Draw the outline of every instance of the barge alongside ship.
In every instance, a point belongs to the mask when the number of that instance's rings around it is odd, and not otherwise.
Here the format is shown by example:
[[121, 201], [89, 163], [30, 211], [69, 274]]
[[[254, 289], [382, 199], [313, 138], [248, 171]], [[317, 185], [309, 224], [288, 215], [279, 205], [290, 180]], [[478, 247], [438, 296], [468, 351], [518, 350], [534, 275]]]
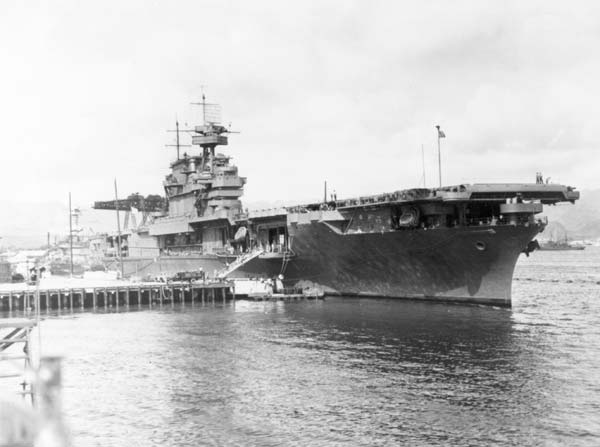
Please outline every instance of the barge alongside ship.
[[[244, 211], [240, 199], [246, 179], [240, 176], [228, 157], [216, 152], [216, 147], [227, 145], [229, 130], [217, 122], [207, 121], [192, 130], [192, 143], [201, 149], [197, 155], [184, 154], [171, 164], [171, 173], [165, 178], [166, 209], [140, 209], [155, 216], [127, 235], [127, 257], [123, 258], [125, 274], [153, 274], [202, 269], [210, 275], [232, 278], [284, 276], [286, 285], [316, 288], [328, 294], [440, 300], [510, 306], [512, 274], [519, 255], [534, 250], [534, 237], [545, 228], [546, 221], [536, 217], [545, 205], [576, 201], [580, 194], [571, 187], [553, 184], [466, 184], [431, 189], [419, 188], [351, 199], [335, 200], [269, 210]], [[125, 201], [96, 202], [95, 209], [126, 209], [137, 204]]]

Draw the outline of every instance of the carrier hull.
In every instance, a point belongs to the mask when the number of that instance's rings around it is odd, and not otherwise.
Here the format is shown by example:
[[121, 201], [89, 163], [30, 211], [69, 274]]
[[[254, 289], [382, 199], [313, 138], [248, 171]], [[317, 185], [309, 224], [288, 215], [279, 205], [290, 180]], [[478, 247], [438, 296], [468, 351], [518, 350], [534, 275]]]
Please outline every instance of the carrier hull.
[[286, 282], [303, 286], [317, 287], [327, 294], [467, 302], [509, 307], [511, 303], [511, 287], [513, 271], [519, 255], [541, 229], [542, 225], [518, 226], [489, 226], [344, 235], [338, 233], [323, 223], [317, 222], [297, 227], [292, 246], [293, 254], [289, 259], [256, 258], [232, 273], [231, 277], [271, 277], [283, 273]]
[[228, 145], [229, 129], [212, 118], [189, 130], [197, 152], [184, 153], [170, 164], [170, 171], [163, 182], [166, 197], [131, 195], [126, 199], [94, 203], [97, 209], [128, 210], [135, 208], [142, 212], [143, 223], [124, 238], [121, 234], [108, 238], [112, 255], [122, 257], [120, 264], [113, 258], [108, 268], [121, 269], [126, 276], [171, 276], [177, 273], [203, 270], [208, 277], [231, 278], [241, 277], [268, 278], [283, 275], [285, 285], [306, 288], [327, 294], [451, 301], [510, 306], [512, 276], [519, 254], [532, 252], [539, 244], [532, 239], [546, 226], [547, 220], [535, 217], [543, 212], [543, 206], [579, 200], [579, 194], [573, 187], [543, 182], [538, 172], [535, 183], [484, 183], [449, 185], [436, 188], [412, 188], [338, 200], [335, 192], [328, 197], [326, 190], [322, 201], [260, 210], [244, 210], [241, 199], [246, 182], [228, 156], [218, 152], [216, 148]]
[[[471, 303], [510, 307], [512, 276], [519, 254], [544, 226], [537, 224], [526, 226], [486, 226], [357, 234], [341, 234], [321, 221], [295, 227], [291, 256], [258, 256], [229, 274], [229, 278], [271, 278], [283, 273], [287, 285], [315, 288], [329, 295], [400, 298]], [[125, 275], [170, 275], [178, 272], [202, 269], [211, 277], [235, 258], [210, 255], [192, 257], [126, 258], [124, 264]]]

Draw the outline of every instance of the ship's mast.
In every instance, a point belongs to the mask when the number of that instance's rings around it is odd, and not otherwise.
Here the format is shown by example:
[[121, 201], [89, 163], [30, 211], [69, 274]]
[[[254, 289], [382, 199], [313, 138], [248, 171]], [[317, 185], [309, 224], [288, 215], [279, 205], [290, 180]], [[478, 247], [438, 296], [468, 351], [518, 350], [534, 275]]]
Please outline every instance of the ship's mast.
[[180, 151], [179, 132], [179, 124], [177, 119], [176, 121], [176, 139], [177, 153], [177, 157], [178, 161], [180, 157]]
[[177, 153], [177, 160], [181, 159], [180, 158], [180, 148], [183, 147], [191, 147], [191, 145], [184, 145], [180, 144], [179, 133], [180, 133], [178, 120], [176, 116], [176, 129], [174, 130], [168, 130], [168, 132], [176, 132], [176, 143], [175, 145], [169, 144], [171, 145], [164, 145], [167, 147], [176, 147]]

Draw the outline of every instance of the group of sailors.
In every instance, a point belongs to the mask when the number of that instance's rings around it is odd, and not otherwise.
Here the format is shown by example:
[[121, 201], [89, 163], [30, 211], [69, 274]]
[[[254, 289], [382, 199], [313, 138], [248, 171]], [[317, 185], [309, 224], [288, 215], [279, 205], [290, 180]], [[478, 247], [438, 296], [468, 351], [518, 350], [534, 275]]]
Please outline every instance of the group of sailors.
[[546, 178], [545, 182], [544, 180], [541, 172], [536, 172], [536, 184], [548, 184], [550, 180], [550, 177]]
[[265, 285], [265, 291], [267, 295], [280, 294], [284, 294], [284, 289], [283, 280], [284, 278], [282, 274], [281, 274], [276, 277], [264, 279], [263, 281]]
[[[285, 246], [282, 244], [263, 242], [262, 241], [258, 243], [258, 248], [262, 251], [269, 253], [283, 253], [285, 250]], [[240, 244], [237, 244], [235, 247], [229, 244], [225, 245], [225, 253], [233, 255], [242, 255], [248, 253], [252, 251], [244, 247]]]
[[261, 250], [263, 250], [268, 253], [280, 253], [284, 251], [284, 246], [280, 244], [270, 243], [265, 243], [264, 245], [260, 242], [259, 246]]

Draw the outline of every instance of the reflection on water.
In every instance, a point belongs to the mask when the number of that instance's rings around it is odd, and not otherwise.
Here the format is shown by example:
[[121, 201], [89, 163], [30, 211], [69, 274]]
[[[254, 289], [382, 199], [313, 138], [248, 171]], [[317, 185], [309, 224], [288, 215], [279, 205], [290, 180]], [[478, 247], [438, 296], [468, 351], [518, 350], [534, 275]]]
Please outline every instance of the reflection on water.
[[65, 404], [67, 419], [78, 445], [190, 445], [488, 445], [495, 442], [504, 445], [599, 445], [600, 431], [597, 415], [600, 409], [600, 286], [593, 281], [600, 252], [591, 250], [582, 257], [564, 261], [578, 264], [577, 275], [564, 276], [555, 265], [557, 282], [546, 281], [555, 259], [545, 251], [519, 264], [514, 285], [515, 305], [512, 310], [483, 307], [383, 300], [335, 299], [301, 302], [239, 302], [234, 306], [170, 308], [103, 314], [82, 313], [46, 320], [43, 327], [44, 349], [65, 353]]

